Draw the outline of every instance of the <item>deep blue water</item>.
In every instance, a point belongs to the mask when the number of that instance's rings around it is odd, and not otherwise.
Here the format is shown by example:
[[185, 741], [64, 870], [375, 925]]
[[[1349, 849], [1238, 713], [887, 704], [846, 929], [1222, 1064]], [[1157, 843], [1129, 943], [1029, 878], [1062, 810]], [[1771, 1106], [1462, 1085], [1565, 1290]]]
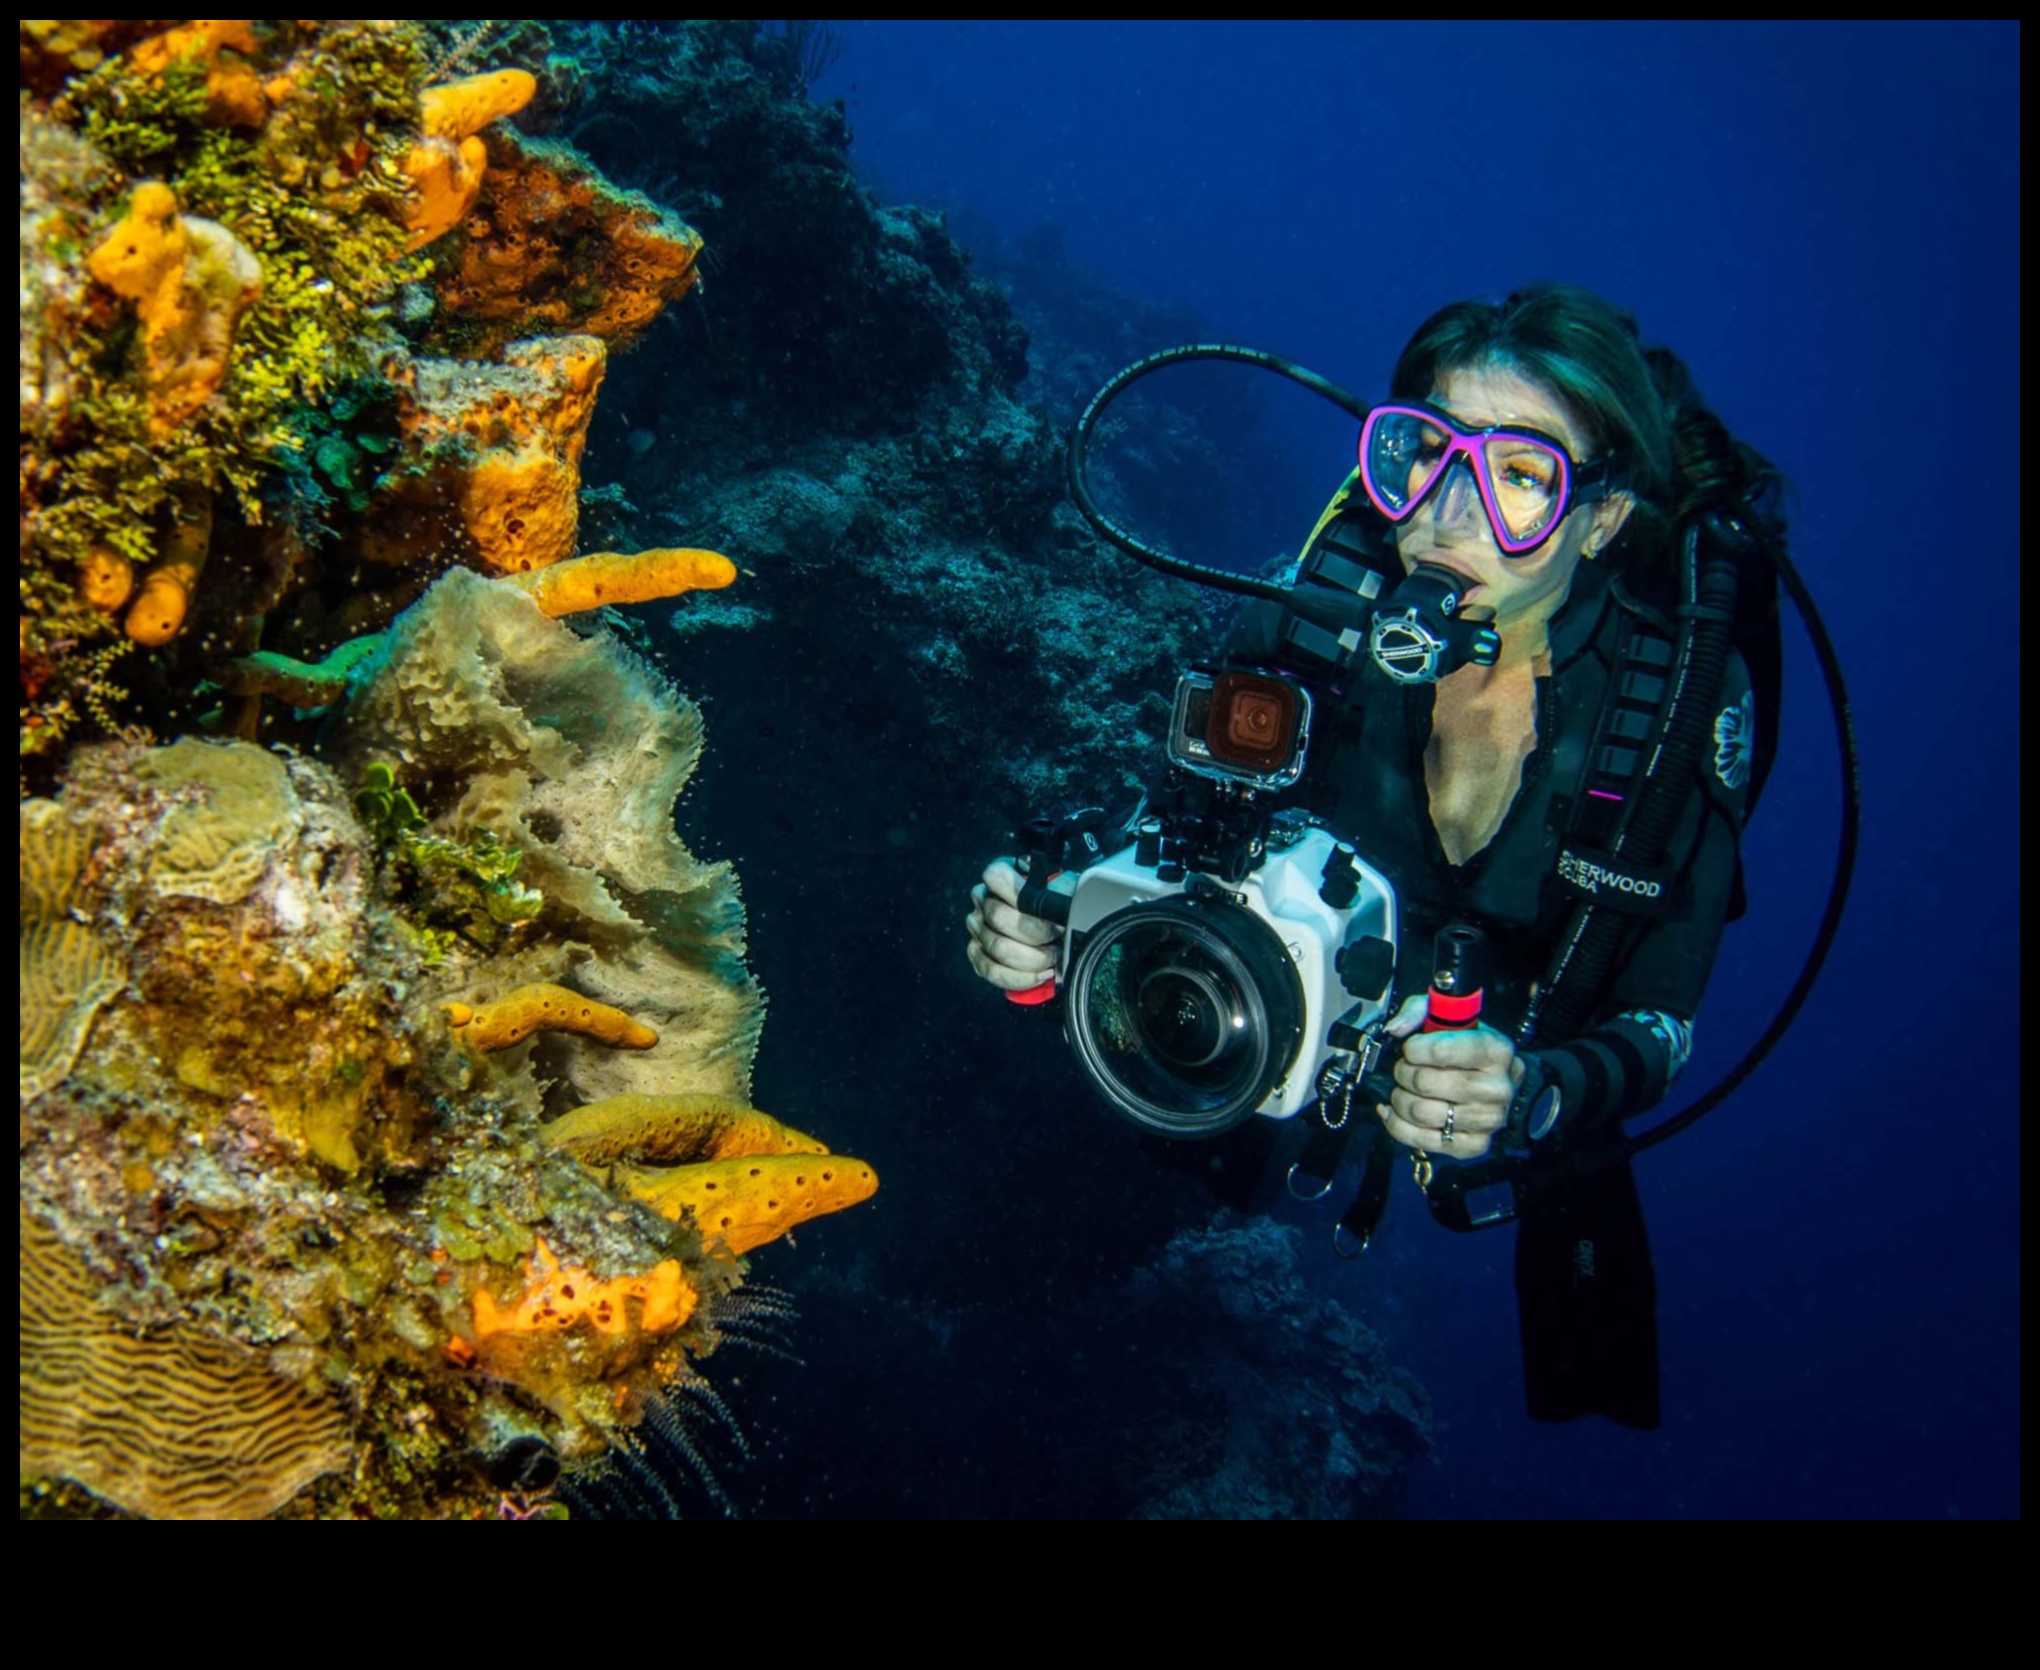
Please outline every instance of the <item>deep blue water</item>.
[[[1380, 391], [1401, 342], [1439, 304], [1548, 276], [1602, 290], [1683, 355], [1723, 418], [1784, 468], [1798, 489], [1792, 544], [1844, 658], [1862, 746], [1864, 834], [1853, 904], [1815, 999], [1757, 1079], [1692, 1133], [1640, 1162], [1660, 1276], [1667, 1417], [1660, 1433], [1534, 1425], [1523, 1414], [1506, 1234], [1456, 1239], [1402, 1211], [1386, 1254], [1321, 1272], [1360, 1311], [1384, 1322], [1437, 1401], [1440, 1460], [1415, 1472], [1410, 1508], [1420, 1515], [2016, 1515], [2019, 1510], [2019, 896], [2018, 25], [925, 24], [844, 22], [841, 58], [814, 95], [847, 101], [857, 164], [886, 200], [941, 205], [1010, 239], [1052, 223], [1072, 259], [1120, 288], [1194, 311], [1216, 338], [1274, 348], [1364, 393]], [[1837, 750], [1803, 638], [1791, 638], [1783, 757], [1747, 846], [1754, 910], [1728, 935], [1685, 1088], [1702, 1088], [1739, 1056], [1784, 992], [1818, 917], [1836, 830]], [[1340, 433], [1277, 404], [1271, 438], [1308, 480], [1338, 481]]]

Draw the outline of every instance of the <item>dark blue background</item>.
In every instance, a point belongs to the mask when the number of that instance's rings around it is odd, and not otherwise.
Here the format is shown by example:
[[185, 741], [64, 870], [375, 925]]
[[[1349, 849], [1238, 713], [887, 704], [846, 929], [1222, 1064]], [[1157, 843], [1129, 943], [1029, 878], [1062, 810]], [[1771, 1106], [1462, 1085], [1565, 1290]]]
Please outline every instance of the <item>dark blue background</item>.
[[[1366, 394], [1380, 390], [1402, 340], [1441, 303], [1549, 276], [1602, 290], [1685, 357], [1719, 412], [1795, 481], [1794, 549], [1845, 659], [1863, 751], [1864, 839], [1853, 905], [1815, 1000], [1758, 1078], [1692, 1134], [1641, 1162], [1660, 1272], [1668, 1417], [1661, 1433], [1533, 1426], [1522, 1414], [1507, 1234], [1453, 1239], [1402, 1209], [1389, 1254], [1325, 1273], [1391, 1334], [1438, 1401], [1441, 1460], [1414, 1480], [1414, 1511], [1427, 1514], [2007, 1515], [2019, 1512], [2018, 568], [2018, 25], [839, 24], [843, 57], [814, 93], [847, 100], [858, 162], [885, 198], [969, 210], [1009, 236], [1057, 223], [1072, 259], [1128, 291], [1196, 309], [1216, 337], [1268, 346]], [[1836, 831], [1837, 752], [1804, 639], [1792, 638], [1784, 756], [1749, 844], [1754, 914], [1731, 932], [1702, 1018], [1689, 1091], [1732, 1064], [1785, 990], [1818, 916]], [[1271, 438], [1335, 485], [1351, 435], [1277, 401]]]

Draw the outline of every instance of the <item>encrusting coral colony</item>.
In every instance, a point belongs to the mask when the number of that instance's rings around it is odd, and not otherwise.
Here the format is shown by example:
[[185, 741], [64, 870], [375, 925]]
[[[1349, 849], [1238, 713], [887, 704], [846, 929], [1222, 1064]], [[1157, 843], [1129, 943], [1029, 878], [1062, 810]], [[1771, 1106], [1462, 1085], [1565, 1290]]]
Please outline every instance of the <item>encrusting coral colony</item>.
[[464, 74], [464, 42], [401, 22], [27, 21], [21, 25], [21, 1460], [24, 1511], [181, 1516], [529, 1515], [559, 1471], [610, 1466], [674, 1398], [715, 1399], [696, 1363], [780, 1304], [746, 1285], [744, 1253], [875, 1190], [872, 1170], [748, 1105], [763, 1000], [743, 961], [743, 910], [729, 866], [694, 859], [674, 831], [673, 807], [702, 750], [699, 712], [611, 629], [603, 610], [734, 582], [728, 558], [686, 548], [576, 555], [581, 451], [609, 357], [694, 283], [699, 237], [644, 197], [611, 187], [576, 154], [505, 127], [538, 86], [521, 68]]

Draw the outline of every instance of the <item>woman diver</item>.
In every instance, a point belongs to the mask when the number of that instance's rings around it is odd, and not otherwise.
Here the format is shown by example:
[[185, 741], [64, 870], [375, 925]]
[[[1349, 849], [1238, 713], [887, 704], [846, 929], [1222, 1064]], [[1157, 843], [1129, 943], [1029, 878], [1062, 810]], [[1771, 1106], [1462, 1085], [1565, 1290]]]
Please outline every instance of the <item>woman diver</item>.
[[[1741, 911], [1738, 837], [1777, 730], [1772, 700], [1776, 674], [1775, 587], [1768, 572], [1749, 575], [1732, 605], [1734, 649], [1708, 669], [1704, 742], [1682, 757], [1679, 782], [1657, 784], [1660, 860], [1639, 868], [1608, 857], [1643, 782], [1642, 757], [1683, 667], [1670, 650], [1690, 614], [1711, 607], [1681, 584], [1681, 530], [1711, 507], [1727, 528], [1782, 543], [1782, 525], [1767, 509], [1778, 475], [1700, 403], [1678, 358], [1643, 346], [1628, 314], [1581, 288], [1544, 283], [1495, 301], [1456, 302], [1424, 322], [1397, 360], [1388, 403], [1365, 409], [1357, 469], [1321, 518], [1302, 557], [1306, 573], [1319, 549], [1361, 556], [1391, 588], [1412, 578], [1447, 593], [1462, 652], [1413, 675], [1380, 655], [1358, 661], [1318, 720], [1308, 770], [1288, 797], [1352, 843], [1395, 887], [1405, 945], [1467, 923], [1485, 940], [1484, 1001], [1478, 1025], [1429, 1031], [1425, 992], [1409, 994], [1384, 1028], [1399, 1044], [1391, 1075], [1370, 1080], [1378, 1152], [1413, 1155], [1421, 1184], [1485, 1162], [1512, 1185], [1529, 1409], [1546, 1420], [1597, 1412], [1639, 1427], [1658, 1422], [1654, 1283], [1621, 1123], [1655, 1105], [1688, 1059], [1692, 1025], [1726, 921]], [[1023, 870], [1002, 858], [973, 890], [967, 955], [978, 976], [1011, 994], [1052, 992], [1063, 928], [1022, 908]], [[1278, 665], [1290, 610], [1266, 600], [1246, 610], [1227, 660]], [[1580, 955], [1581, 920], [1601, 915], [1598, 955]]]

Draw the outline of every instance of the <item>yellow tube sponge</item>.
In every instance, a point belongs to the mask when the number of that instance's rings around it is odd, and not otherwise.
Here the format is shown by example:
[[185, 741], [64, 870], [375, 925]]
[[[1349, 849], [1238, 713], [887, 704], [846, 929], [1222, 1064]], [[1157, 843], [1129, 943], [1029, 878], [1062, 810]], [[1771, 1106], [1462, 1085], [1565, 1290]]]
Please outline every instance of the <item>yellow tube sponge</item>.
[[94, 280], [137, 305], [154, 296], [167, 280], [181, 272], [187, 241], [173, 191], [161, 182], [145, 181], [136, 187], [130, 199], [127, 214], [87, 256], [86, 265]]
[[606, 1165], [625, 1158], [668, 1163], [697, 1163], [757, 1155], [828, 1154], [827, 1145], [736, 1098], [705, 1093], [664, 1095], [625, 1093], [576, 1107], [543, 1128], [550, 1145], [591, 1165]]
[[600, 1281], [585, 1269], [561, 1265], [543, 1239], [539, 1239], [528, 1264], [526, 1291], [507, 1309], [500, 1306], [486, 1288], [478, 1289], [473, 1297], [474, 1335], [478, 1344], [501, 1332], [526, 1334], [565, 1330], [584, 1320], [598, 1333], [618, 1335], [635, 1330], [647, 1333], [666, 1332], [684, 1325], [698, 1305], [699, 1293], [687, 1280], [677, 1259], [663, 1260], [642, 1274]]
[[864, 1162], [845, 1156], [795, 1154], [751, 1156], [664, 1169], [618, 1168], [615, 1184], [665, 1217], [677, 1220], [689, 1212], [708, 1245], [739, 1256], [815, 1217], [839, 1211], [872, 1197], [879, 1184], [874, 1169]]
[[198, 488], [184, 491], [176, 499], [173, 522], [165, 537], [160, 557], [145, 573], [139, 593], [127, 615], [124, 628], [131, 639], [150, 648], [169, 642], [182, 629], [211, 546], [214, 501], [209, 490]]
[[80, 565], [79, 592], [85, 602], [103, 615], [115, 613], [129, 600], [134, 588], [134, 570], [131, 561], [106, 545], [94, 544], [88, 550]]
[[713, 551], [674, 547], [633, 553], [597, 552], [532, 572], [509, 575], [508, 579], [532, 595], [543, 613], [553, 618], [606, 606], [618, 606], [674, 597], [693, 590], [726, 588], [736, 577], [736, 566], [729, 558]]
[[447, 1019], [478, 1051], [491, 1052], [509, 1047], [542, 1030], [574, 1032], [615, 1047], [643, 1050], [656, 1046], [659, 1034], [615, 1008], [553, 983], [536, 983], [519, 988], [499, 1000], [473, 1008], [464, 1022], [458, 1018], [467, 1005], [447, 1004]]
[[428, 137], [411, 146], [400, 164], [415, 196], [405, 223], [409, 234], [408, 247], [414, 250], [437, 239], [460, 223], [475, 203], [486, 168], [486, 146], [475, 136], [459, 142]]
[[538, 92], [535, 76], [520, 69], [505, 69], [467, 77], [424, 89], [420, 97], [420, 117], [422, 130], [430, 137], [459, 141], [479, 133], [489, 122], [523, 109]]
[[536, 80], [529, 72], [511, 69], [470, 77], [424, 90], [420, 103], [421, 139], [409, 149], [401, 166], [413, 188], [414, 200], [406, 221], [411, 249], [415, 249], [440, 237], [462, 221], [476, 202], [487, 167], [487, 149], [477, 134], [488, 122], [523, 108], [536, 93]]

